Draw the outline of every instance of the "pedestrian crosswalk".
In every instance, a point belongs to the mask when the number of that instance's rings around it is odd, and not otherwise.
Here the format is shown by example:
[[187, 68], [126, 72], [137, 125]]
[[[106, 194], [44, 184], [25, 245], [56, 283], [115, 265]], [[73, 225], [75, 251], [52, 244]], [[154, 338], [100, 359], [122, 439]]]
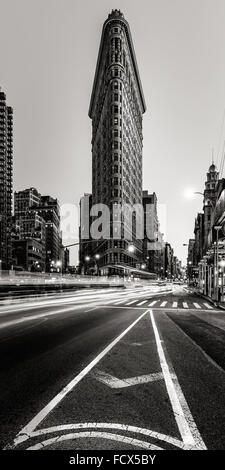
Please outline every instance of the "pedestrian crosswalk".
[[181, 309], [200, 310], [198, 309], [205, 310], [212, 310], [213, 306], [206, 302], [199, 302], [185, 301], [185, 302], [180, 299], [176, 301], [170, 301], [159, 299], [158, 300], [142, 299], [136, 300], [138, 299], [124, 299], [114, 302], [109, 302], [113, 305], [118, 306], [130, 307], [128, 306], [135, 307], [141, 307], [145, 308], [147, 307], [175, 309]]

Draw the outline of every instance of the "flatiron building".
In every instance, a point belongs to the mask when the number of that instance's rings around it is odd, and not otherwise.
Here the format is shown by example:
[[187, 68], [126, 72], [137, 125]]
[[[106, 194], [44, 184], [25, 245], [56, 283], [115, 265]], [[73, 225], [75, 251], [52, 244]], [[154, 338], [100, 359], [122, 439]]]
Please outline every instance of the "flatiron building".
[[[142, 117], [146, 107], [129, 25], [120, 10], [113, 10], [104, 23], [93, 86], [89, 111], [89, 116], [92, 121], [92, 204], [103, 203], [110, 208], [112, 221], [112, 205], [117, 204], [142, 204], [142, 148], [143, 144], [142, 125]], [[142, 240], [136, 239], [132, 226], [131, 231], [131, 237], [125, 238], [123, 230], [127, 220], [123, 219], [122, 236], [117, 239], [115, 233], [110, 232], [110, 239], [103, 239], [93, 243], [93, 257], [97, 252], [100, 256], [99, 264], [102, 274], [115, 274], [121, 267], [125, 269], [130, 267], [139, 268], [143, 258]], [[133, 216], [133, 226], [135, 223], [135, 216]], [[132, 244], [133, 250], [128, 249]]]

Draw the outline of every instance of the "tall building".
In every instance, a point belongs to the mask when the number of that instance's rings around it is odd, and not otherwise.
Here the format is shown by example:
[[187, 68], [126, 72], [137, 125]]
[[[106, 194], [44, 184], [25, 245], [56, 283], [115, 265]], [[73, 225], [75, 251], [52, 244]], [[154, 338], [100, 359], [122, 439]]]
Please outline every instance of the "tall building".
[[28, 188], [14, 193], [14, 223], [12, 233], [13, 237], [12, 241], [13, 251], [13, 265], [15, 269], [22, 268], [28, 271], [45, 271], [46, 263], [46, 231], [45, 222], [42, 216], [38, 213], [37, 209], [40, 203], [41, 196], [35, 188]]
[[11, 107], [7, 106], [5, 93], [0, 89], [0, 269], [10, 269], [12, 262], [11, 226], [12, 222], [12, 177], [13, 155], [13, 111]]
[[[121, 231], [121, 238], [116, 236], [112, 228], [113, 217], [112, 208], [114, 204], [142, 204], [142, 116], [146, 109], [144, 97], [133, 44], [129, 25], [120, 10], [113, 10], [104, 23], [93, 86], [89, 111], [89, 116], [92, 120], [92, 204], [102, 203], [110, 207], [110, 240], [103, 237], [100, 241], [93, 244], [92, 249], [92, 255], [98, 254], [100, 256], [99, 263], [100, 269], [103, 274], [115, 273], [121, 266], [139, 268], [143, 259], [142, 246], [142, 240], [136, 239], [135, 228], [138, 213], [132, 215], [132, 224], [128, 228], [128, 221], [126, 215], [121, 217], [122, 226]], [[134, 249], [129, 251], [131, 244]], [[126, 235], [130, 230], [129, 237]]]
[[206, 252], [211, 242], [210, 236], [212, 223], [212, 219], [217, 196], [216, 189], [219, 177], [219, 174], [214, 163], [212, 163], [209, 168], [207, 175], [207, 179], [205, 183], [204, 198], [203, 204], [204, 220], [204, 241], [203, 252]]
[[23, 215], [29, 210], [34, 207], [39, 205], [41, 196], [37, 190], [37, 189], [32, 187], [24, 190], [19, 191], [14, 193], [14, 214], [16, 218], [17, 218]]
[[143, 191], [143, 197], [144, 219], [144, 237], [143, 248], [144, 260], [149, 271], [154, 273], [161, 277], [164, 275], [164, 247], [163, 236], [160, 230], [160, 226], [157, 211], [157, 197], [155, 193], [149, 194], [148, 191]]
[[[38, 270], [46, 270], [48, 271], [57, 270], [57, 267], [61, 268], [64, 263], [62, 259], [62, 241], [60, 229], [60, 214], [58, 201], [50, 196], [43, 196], [34, 188], [30, 188], [23, 191], [15, 192], [14, 201], [14, 219], [13, 242], [13, 253], [14, 265], [18, 265], [27, 270], [33, 270], [34, 265], [38, 265]], [[28, 239], [27, 243], [21, 243]]]
[[53, 270], [57, 264], [61, 261], [61, 251], [62, 239], [60, 229], [60, 213], [58, 200], [49, 196], [41, 196], [39, 205], [36, 209], [37, 213], [43, 218], [45, 222], [46, 234], [46, 270], [49, 271]]

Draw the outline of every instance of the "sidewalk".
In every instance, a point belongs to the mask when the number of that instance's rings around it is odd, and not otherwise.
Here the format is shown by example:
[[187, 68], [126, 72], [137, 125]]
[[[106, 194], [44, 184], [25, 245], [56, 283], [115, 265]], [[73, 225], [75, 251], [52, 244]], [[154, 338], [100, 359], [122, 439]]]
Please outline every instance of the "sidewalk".
[[218, 302], [212, 299], [212, 298], [201, 293], [196, 289], [195, 291], [194, 289], [194, 293], [195, 293], [204, 299], [209, 302], [213, 305], [218, 308], [222, 308], [220, 309], [225, 310], [225, 302]]

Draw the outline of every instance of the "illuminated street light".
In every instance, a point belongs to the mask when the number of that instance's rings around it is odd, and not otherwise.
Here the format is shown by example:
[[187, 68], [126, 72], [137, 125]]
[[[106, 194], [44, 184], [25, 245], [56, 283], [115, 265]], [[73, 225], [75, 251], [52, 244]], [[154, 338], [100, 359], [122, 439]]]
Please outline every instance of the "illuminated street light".
[[185, 198], [190, 200], [193, 199], [196, 192], [194, 188], [187, 188], [186, 190], [185, 188], [184, 194], [183, 192]]
[[88, 261], [86, 262], [90, 261], [90, 256], [85, 256], [85, 261]]
[[134, 245], [129, 245], [128, 248], [128, 252], [132, 253], [136, 250], [135, 249]]
[[98, 254], [95, 255], [96, 260], [99, 260], [100, 259], [100, 255]]

